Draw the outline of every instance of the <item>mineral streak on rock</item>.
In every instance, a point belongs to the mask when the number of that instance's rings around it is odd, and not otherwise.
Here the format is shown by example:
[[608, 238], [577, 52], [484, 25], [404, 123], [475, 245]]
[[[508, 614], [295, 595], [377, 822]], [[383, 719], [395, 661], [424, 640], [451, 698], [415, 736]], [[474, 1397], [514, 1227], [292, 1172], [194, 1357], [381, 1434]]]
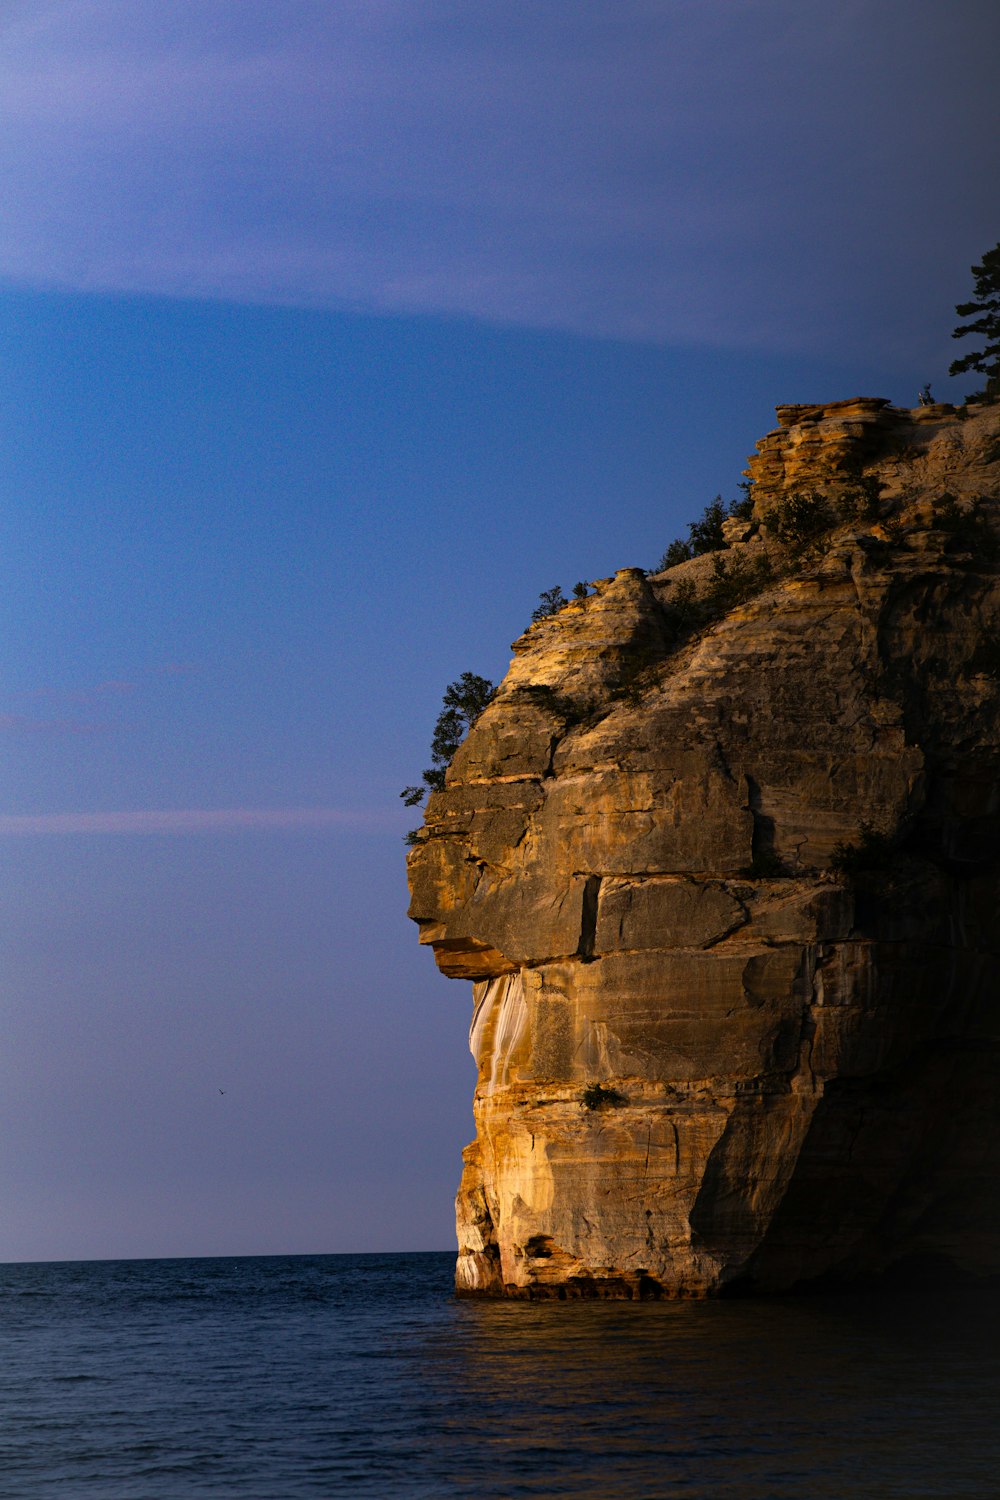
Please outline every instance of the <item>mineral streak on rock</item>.
[[[456, 755], [410, 857], [411, 913], [445, 974], [474, 980], [475, 1142], [468, 1147], [457, 1205], [460, 1291], [492, 1295], [704, 1295], [737, 1288], [773, 1290], [818, 1277], [880, 1272], [911, 1256], [943, 1256], [972, 1273], [1000, 1271], [1000, 906], [1000, 561], [1000, 406], [898, 410], [866, 398], [820, 406], [786, 407], [750, 462], [756, 500], [754, 524], [733, 530], [726, 560], [773, 555], [779, 571], [764, 591], [696, 630], [680, 628], [672, 600], [682, 579], [705, 579], [711, 557], [651, 576], [627, 568], [523, 634], [501, 688]], [[777, 555], [767, 518], [788, 494], [843, 495], [861, 473], [882, 483], [881, 517], [842, 522], [804, 564]], [[854, 873], [839, 872], [845, 845], [855, 846]]]

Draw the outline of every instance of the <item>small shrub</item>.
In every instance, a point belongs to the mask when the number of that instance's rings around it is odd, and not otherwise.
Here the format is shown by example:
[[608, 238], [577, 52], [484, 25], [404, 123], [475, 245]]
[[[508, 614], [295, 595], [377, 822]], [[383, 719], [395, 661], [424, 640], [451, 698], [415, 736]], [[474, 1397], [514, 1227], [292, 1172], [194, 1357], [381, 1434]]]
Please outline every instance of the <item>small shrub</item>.
[[661, 558], [656, 571], [661, 571], [675, 566], [690, 559], [694, 554], [689, 543], [676, 538], [668, 547]]
[[723, 613], [760, 593], [772, 581], [773, 573], [770, 561], [765, 554], [752, 559], [744, 553], [736, 553], [728, 560], [721, 554], [713, 558], [711, 575], [706, 588], [705, 602], [712, 613]]
[[663, 607], [668, 623], [676, 634], [680, 634], [701, 623], [704, 618], [704, 611], [699, 601], [693, 579], [682, 579], [672, 586], [669, 596]]
[[753, 481], [740, 481], [739, 487], [744, 493], [741, 499], [731, 501], [727, 506], [719, 495], [706, 507], [700, 520], [689, 524], [689, 537], [687, 541], [676, 539], [666, 549], [655, 571], [661, 571], [675, 566], [694, 557], [725, 550], [728, 546], [723, 531], [723, 523], [731, 516], [748, 521], [752, 518], [754, 507], [752, 492]]
[[403, 840], [404, 844], [407, 848], [411, 848], [417, 843], [420, 829], [412, 829], [403, 834]]
[[699, 595], [692, 579], [683, 579], [674, 584], [663, 606], [667, 622], [676, 637], [684, 635], [756, 596], [773, 581], [774, 574], [770, 559], [764, 553], [752, 558], [741, 552], [733, 552], [726, 555], [720, 554], [712, 559], [712, 570], [703, 593]]
[[588, 1110], [597, 1110], [607, 1107], [618, 1108], [628, 1103], [627, 1097], [618, 1090], [603, 1085], [597, 1082], [591, 1082], [586, 1085], [581, 1094], [581, 1103]]
[[731, 501], [729, 507], [729, 517], [748, 521], [752, 519], [754, 510], [754, 499], [752, 494], [754, 481], [750, 479], [739, 481], [738, 487], [743, 493], [740, 499]]
[[620, 679], [612, 694], [613, 698], [623, 698], [632, 703], [638, 703], [642, 699], [643, 678], [661, 659], [661, 653], [648, 645], [634, 649], [624, 660]]
[[512, 690], [512, 696], [532, 706], [564, 719], [568, 727], [572, 724], [580, 722], [584, 715], [584, 709], [580, 701], [569, 696], [557, 693], [551, 685], [542, 683], [526, 683], [519, 685]]
[[821, 494], [812, 492], [792, 494], [775, 503], [767, 513], [767, 526], [781, 547], [794, 556], [803, 556], [816, 551], [824, 536], [836, 526], [837, 516], [829, 501]]
[[845, 517], [867, 520], [877, 520], [880, 516], [882, 484], [875, 475], [859, 476], [856, 480], [840, 497], [840, 507]]
[[535, 622], [548, 617], [557, 613], [569, 602], [563, 594], [561, 586], [557, 585], [552, 588], [542, 592], [539, 597], [540, 601], [538, 605], [532, 612], [530, 621]]
[[951, 534], [956, 534], [960, 532], [965, 524], [966, 514], [959, 505], [955, 497], [947, 492], [940, 496], [938, 501], [934, 508], [932, 517], [934, 526]]
[[533, 623], [558, 613], [568, 604], [574, 600], [578, 601], [590, 597], [590, 586], [585, 581], [578, 581], [573, 585], [569, 599], [564, 595], [561, 586], [557, 585], [540, 593], [539, 603], [531, 613], [531, 622]]
[[947, 493], [942, 495], [933, 512], [933, 525], [947, 534], [961, 545], [988, 558], [992, 558], [997, 550], [997, 538], [984, 513], [982, 499], [978, 499], [965, 508], [961, 507], [953, 495]]
[[723, 532], [723, 524], [728, 516], [727, 508], [722, 500], [721, 495], [717, 495], [713, 501], [706, 507], [700, 520], [689, 524], [690, 544], [692, 555], [699, 556], [708, 553], [722, 550], [727, 546]]
[[895, 845], [890, 837], [876, 830], [870, 822], [863, 822], [860, 826], [858, 844], [839, 842], [833, 848], [830, 859], [830, 869], [849, 879], [855, 879], [861, 875], [888, 869], [892, 861]]

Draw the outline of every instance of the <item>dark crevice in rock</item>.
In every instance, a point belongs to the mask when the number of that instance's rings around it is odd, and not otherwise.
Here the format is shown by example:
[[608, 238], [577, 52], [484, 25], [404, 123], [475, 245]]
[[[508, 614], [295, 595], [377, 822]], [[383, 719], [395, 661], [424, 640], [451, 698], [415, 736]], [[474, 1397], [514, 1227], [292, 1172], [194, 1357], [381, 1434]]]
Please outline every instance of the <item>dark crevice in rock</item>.
[[786, 873], [776, 849], [776, 831], [774, 818], [762, 812], [761, 787], [754, 777], [746, 774], [747, 804], [753, 819], [753, 828], [751, 842], [751, 863], [746, 873], [749, 878], [777, 878]]
[[595, 944], [601, 877], [593, 875], [587, 877], [583, 889], [581, 907], [581, 928], [578, 955], [584, 962], [593, 961], [595, 954]]

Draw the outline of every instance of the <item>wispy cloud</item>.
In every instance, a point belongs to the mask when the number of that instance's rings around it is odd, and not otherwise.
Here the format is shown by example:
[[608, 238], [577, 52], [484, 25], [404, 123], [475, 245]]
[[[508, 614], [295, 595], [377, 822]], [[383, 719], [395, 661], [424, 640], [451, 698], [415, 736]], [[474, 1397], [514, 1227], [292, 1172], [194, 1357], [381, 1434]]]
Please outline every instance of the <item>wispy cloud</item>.
[[92, 689], [69, 693], [69, 701], [81, 705], [92, 703], [106, 703], [110, 699], [122, 699], [136, 692], [139, 685], [133, 682], [122, 680], [107, 680], [98, 683]]
[[1, 713], [0, 718], [0, 732], [18, 735], [92, 735], [110, 733], [113, 727], [106, 724], [63, 718], [34, 718], [22, 714]]
[[[139, 681], [122, 678], [104, 679], [93, 685], [61, 690], [45, 687], [9, 692], [8, 702], [26, 704], [93, 706], [107, 712], [113, 712], [116, 704], [122, 704], [139, 694], [144, 686], [163, 678], [173, 679], [188, 678], [199, 672], [197, 664], [186, 662], [167, 662], [140, 674]], [[88, 734], [112, 732], [120, 726], [109, 722], [91, 722], [69, 717], [50, 716], [43, 718], [17, 712], [0, 712], [0, 732], [43, 734]]]
[[912, 343], [940, 286], [950, 288], [996, 231], [992, 188], [1000, 169], [994, 57], [1000, 22], [995, 0], [841, 0], [613, 0], [512, 7], [507, 0], [299, 0], [277, 7], [262, 0], [181, 0], [159, 7], [114, 0], [27, 0], [9, 5], [0, 26], [0, 165], [6, 185], [0, 219], [0, 275], [42, 284], [375, 310], [441, 312], [632, 338], [803, 348], [871, 337]]
[[210, 833], [337, 830], [380, 831], [396, 830], [399, 819], [388, 810], [374, 809], [355, 810], [320, 807], [291, 808], [172, 809], [0, 815], [0, 836], [75, 835], [176, 835]]

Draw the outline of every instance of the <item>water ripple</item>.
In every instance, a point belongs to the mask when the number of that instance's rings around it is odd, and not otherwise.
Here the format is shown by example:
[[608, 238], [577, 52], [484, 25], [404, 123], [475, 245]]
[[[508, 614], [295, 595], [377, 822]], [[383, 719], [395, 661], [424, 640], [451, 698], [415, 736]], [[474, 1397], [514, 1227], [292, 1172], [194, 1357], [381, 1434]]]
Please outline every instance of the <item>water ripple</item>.
[[189, 1500], [303, 1500], [307, 1497], [467, 1497], [486, 1500], [572, 1496], [585, 1500], [892, 1500], [978, 1500], [997, 1492], [1000, 1300], [994, 1291], [712, 1304], [487, 1304], [452, 1299], [450, 1254], [159, 1261], [0, 1267], [0, 1500]]

